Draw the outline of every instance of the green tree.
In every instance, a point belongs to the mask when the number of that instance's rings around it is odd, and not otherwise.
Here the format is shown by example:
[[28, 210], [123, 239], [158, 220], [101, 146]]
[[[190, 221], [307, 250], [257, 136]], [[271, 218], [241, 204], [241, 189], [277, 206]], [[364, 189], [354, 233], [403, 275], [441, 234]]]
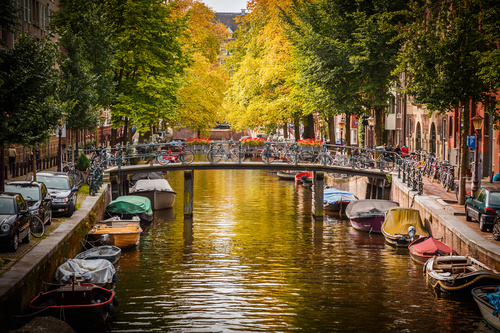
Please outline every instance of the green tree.
[[482, 32], [479, 25], [481, 14], [484, 8], [480, 0], [463, 1], [457, 0], [429, 0], [424, 3], [417, 1], [411, 1], [409, 15], [414, 20], [405, 27], [403, 34], [404, 44], [399, 59], [399, 72], [404, 73], [406, 79], [403, 91], [413, 97], [414, 101], [426, 105], [430, 112], [444, 113], [460, 107], [464, 108], [461, 121], [462, 125], [460, 148], [461, 152], [459, 204], [463, 204], [465, 200], [465, 179], [467, 167], [467, 158], [468, 148], [466, 144], [466, 138], [470, 131], [470, 104], [488, 100], [494, 91], [493, 85], [485, 81], [481, 74], [483, 67], [481, 56], [492, 50], [496, 49], [496, 45], [487, 39], [487, 34]]
[[[4, 148], [6, 142], [21, 144], [27, 147], [36, 148], [50, 137], [51, 131], [57, 127], [64, 104], [59, 103], [54, 93], [56, 90], [59, 77], [58, 72], [55, 68], [56, 50], [53, 44], [46, 40], [36, 41], [35, 37], [27, 35], [21, 35], [14, 49], [0, 52], [0, 78], [4, 83], [0, 92], [0, 121], [2, 130], [0, 132], [0, 147], [3, 156]], [[0, 172], [0, 190], [3, 189], [3, 172]]]

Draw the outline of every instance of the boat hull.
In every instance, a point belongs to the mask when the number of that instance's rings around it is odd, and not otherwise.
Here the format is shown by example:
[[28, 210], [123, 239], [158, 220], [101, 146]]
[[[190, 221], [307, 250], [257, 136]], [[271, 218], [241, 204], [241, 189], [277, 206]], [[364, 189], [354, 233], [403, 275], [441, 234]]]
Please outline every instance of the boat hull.
[[97, 247], [81, 252], [75, 256], [75, 259], [95, 260], [96, 259], [104, 259], [109, 261], [113, 264], [117, 263], [121, 255], [121, 250], [118, 246], [109, 245], [107, 246], [101, 246]]
[[175, 201], [176, 193], [172, 192], [160, 191], [155, 190], [153, 191], [142, 191], [132, 193], [135, 195], [141, 196], [150, 199], [153, 210], [157, 210], [168, 209], [173, 207]]
[[114, 305], [117, 305], [114, 292], [91, 284], [84, 284], [80, 285], [68, 285], [39, 295], [30, 302], [29, 307], [33, 313], [39, 312], [43, 316], [52, 316], [68, 323], [76, 331], [91, 331], [103, 326], [114, 314]]
[[140, 237], [142, 230], [139, 225], [135, 224], [130, 224], [124, 227], [117, 226], [117, 227], [110, 226], [103, 224], [97, 224], [89, 231], [88, 236], [90, 240], [95, 242], [100, 240], [101, 236], [104, 234], [108, 234], [110, 239], [110, 244], [122, 249], [138, 245]]
[[[450, 248], [449, 246], [431, 237], [421, 237], [408, 245], [410, 256], [413, 261], [417, 263], [424, 264], [431, 258], [435, 256], [441, 256], [458, 255], [458, 253]], [[429, 247], [424, 251], [419, 251], [419, 244], [422, 245], [429, 241], [432, 241], [439, 245], [433, 247]]]
[[360, 218], [356, 218], [350, 219], [350, 222], [353, 228], [360, 231], [370, 232], [377, 233], [381, 233], [381, 227], [384, 220], [384, 216], [374, 216], [372, 217]]
[[486, 295], [493, 292], [497, 289], [498, 285], [493, 286], [485, 286], [473, 288], [471, 292], [475, 301], [477, 304], [484, 319], [487, 323], [498, 331], [500, 331], [500, 317], [497, 315], [493, 315], [494, 311], [496, 310], [494, 306], [490, 304], [489, 300]]

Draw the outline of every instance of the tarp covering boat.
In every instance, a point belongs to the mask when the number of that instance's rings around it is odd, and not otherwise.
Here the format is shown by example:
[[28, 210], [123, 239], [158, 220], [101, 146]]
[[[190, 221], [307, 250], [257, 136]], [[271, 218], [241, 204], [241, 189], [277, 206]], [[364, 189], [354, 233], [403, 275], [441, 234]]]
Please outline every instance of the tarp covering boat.
[[109, 283], [113, 281], [113, 276], [115, 275], [116, 271], [113, 265], [110, 261], [103, 259], [88, 260], [80, 259], [68, 259], [65, 263], [61, 264], [56, 270], [55, 277], [58, 282], [63, 284], [72, 283], [74, 274], [82, 276], [83, 281], [99, 285]]
[[138, 180], [134, 186], [130, 189], [130, 193], [140, 192], [147, 191], [157, 191], [170, 192], [175, 194], [176, 193], [172, 188], [167, 180], [162, 178], [163, 179], [144, 179]]
[[376, 199], [368, 199], [366, 200], [358, 200], [350, 202], [346, 209], [346, 216], [351, 219], [378, 216], [384, 216], [387, 211], [392, 207], [396, 207], [399, 206], [399, 203], [393, 201]]
[[389, 209], [383, 224], [383, 229], [389, 234], [395, 235], [398, 234], [407, 234], [410, 226], [415, 227], [416, 235], [423, 236], [428, 236], [428, 233], [423, 224], [418, 210], [402, 207], [393, 207]]
[[116, 214], [146, 214], [151, 215], [153, 214], [150, 199], [140, 196], [130, 195], [119, 197], [108, 205], [106, 209], [109, 213]]
[[486, 295], [489, 300], [491, 305], [495, 307], [495, 311], [492, 313], [495, 317], [496, 316], [500, 313], [500, 287], [497, 287], [495, 291], [496, 292], [490, 293]]
[[327, 188], [325, 189], [324, 190], [324, 203], [334, 204], [335, 203], [339, 201], [348, 202], [352, 201], [353, 200], [357, 200], [356, 196], [352, 193], [351, 192], [339, 190], [335, 188]]
[[136, 181], [142, 179], [164, 179], [162, 174], [161, 172], [157, 172], [149, 171], [151, 172], [147, 172], [137, 173], [133, 174], [131, 178], [132, 181]]
[[434, 238], [430, 237], [429, 237], [422, 241], [417, 244], [413, 245], [413, 249], [418, 253], [423, 254], [450, 254], [454, 252], [451, 247], [444, 243]]

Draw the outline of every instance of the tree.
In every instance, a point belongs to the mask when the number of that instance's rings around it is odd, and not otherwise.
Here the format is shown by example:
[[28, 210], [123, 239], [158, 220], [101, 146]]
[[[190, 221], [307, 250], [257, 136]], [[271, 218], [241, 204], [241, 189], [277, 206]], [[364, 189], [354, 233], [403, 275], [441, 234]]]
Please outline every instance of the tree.
[[423, 4], [419, 1], [410, 1], [409, 17], [414, 19], [404, 29], [402, 35], [404, 43], [399, 59], [398, 71], [405, 74], [406, 82], [403, 91], [413, 97], [414, 101], [426, 105], [430, 112], [444, 113], [460, 107], [464, 108], [462, 115], [460, 176], [459, 187], [459, 204], [465, 204], [465, 179], [467, 167], [467, 158], [468, 148], [466, 144], [466, 139], [470, 129], [470, 104], [488, 100], [494, 91], [492, 85], [485, 81], [481, 75], [482, 67], [481, 56], [492, 50], [496, 49], [496, 45], [487, 39], [485, 34], [480, 30], [480, 20], [483, 6], [480, 0], [461, 1], [457, 0], [429, 0]]
[[[55, 67], [56, 49], [48, 40], [36, 41], [35, 37], [27, 35], [21, 35], [14, 49], [0, 52], [0, 78], [4, 83], [0, 92], [0, 121], [2, 129], [0, 133], [0, 146], [2, 154], [6, 142], [21, 144], [27, 147], [34, 148], [47, 141], [50, 136], [51, 131], [57, 127], [61, 114], [62, 109], [65, 105], [58, 102], [57, 97], [53, 94], [56, 90], [59, 76]], [[0, 190], [3, 190], [3, 172], [0, 172]]]

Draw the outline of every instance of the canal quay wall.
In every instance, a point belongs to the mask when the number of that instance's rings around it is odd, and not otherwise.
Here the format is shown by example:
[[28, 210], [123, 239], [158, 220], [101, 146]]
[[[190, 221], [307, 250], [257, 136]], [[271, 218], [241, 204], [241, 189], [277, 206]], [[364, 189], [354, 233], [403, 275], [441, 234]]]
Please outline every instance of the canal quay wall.
[[95, 196], [88, 196], [81, 204], [80, 208], [70, 217], [64, 220], [61, 225], [14, 264], [11, 269], [0, 276], [0, 327], [6, 328], [12, 325], [12, 320], [24, 310], [26, 309], [30, 301], [40, 292], [48, 289], [46, 283], [53, 281], [55, 272], [58, 266], [63, 263], [65, 259], [72, 258], [83, 249], [82, 241], [95, 222], [102, 218], [106, 205], [110, 202], [111, 196], [109, 186], [105, 184]]
[[377, 197], [397, 201], [402, 207], [409, 207], [419, 210], [422, 219], [427, 229], [433, 237], [440, 239], [445, 243], [449, 245], [461, 255], [468, 255], [479, 260], [496, 270], [500, 272], [500, 246], [497, 245], [485, 239], [465, 224], [465, 217], [454, 209], [453, 206], [436, 196], [423, 195], [418, 195], [417, 191], [413, 191], [408, 187], [393, 172], [389, 188], [381, 183], [376, 184], [374, 180], [369, 180], [365, 177], [352, 177], [341, 179], [337, 179], [329, 178], [326, 183], [331, 186], [354, 193], [359, 199], [374, 198], [372, 189], [377, 188], [377, 192], [384, 194]]

